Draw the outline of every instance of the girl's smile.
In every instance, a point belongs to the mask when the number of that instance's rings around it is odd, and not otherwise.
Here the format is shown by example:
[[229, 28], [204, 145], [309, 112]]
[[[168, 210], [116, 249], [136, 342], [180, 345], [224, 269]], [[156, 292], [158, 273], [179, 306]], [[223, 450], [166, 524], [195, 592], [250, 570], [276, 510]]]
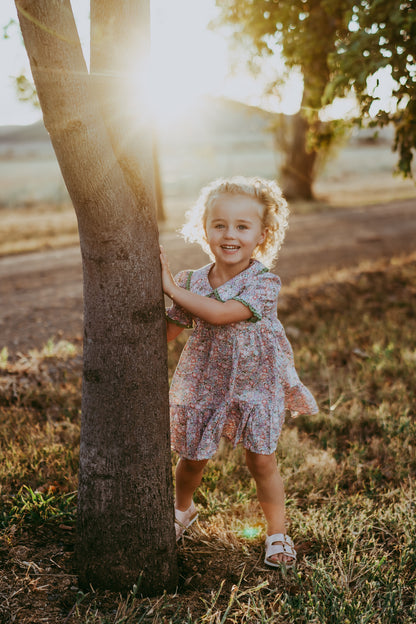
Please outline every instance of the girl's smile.
[[264, 241], [266, 233], [262, 223], [263, 205], [251, 197], [244, 195], [223, 194], [219, 196], [213, 205], [208, 211], [205, 227], [206, 235], [209, 246], [214, 256], [218, 268], [233, 268], [233, 272], [239, 272], [247, 268], [255, 248]]

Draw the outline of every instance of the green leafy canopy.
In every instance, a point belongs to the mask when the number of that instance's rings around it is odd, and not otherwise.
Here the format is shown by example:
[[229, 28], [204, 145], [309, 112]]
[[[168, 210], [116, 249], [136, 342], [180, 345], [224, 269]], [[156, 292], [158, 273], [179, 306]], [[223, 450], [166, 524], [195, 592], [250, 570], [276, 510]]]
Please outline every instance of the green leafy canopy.
[[[398, 169], [406, 176], [411, 176], [412, 155], [416, 146], [416, 8], [413, 0], [215, 0], [220, 10], [219, 23], [232, 25], [235, 39], [249, 47], [253, 56], [274, 55], [277, 49], [283, 54], [287, 68], [301, 70], [304, 84], [301, 110], [312, 126], [321, 109], [337, 98], [355, 93], [359, 112], [358, 123], [367, 119], [371, 125], [395, 124], [394, 148], [399, 152]], [[374, 87], [384, 84], [389, 77], [392, 94], [386, 111], [381, 107], [380, 91]]]

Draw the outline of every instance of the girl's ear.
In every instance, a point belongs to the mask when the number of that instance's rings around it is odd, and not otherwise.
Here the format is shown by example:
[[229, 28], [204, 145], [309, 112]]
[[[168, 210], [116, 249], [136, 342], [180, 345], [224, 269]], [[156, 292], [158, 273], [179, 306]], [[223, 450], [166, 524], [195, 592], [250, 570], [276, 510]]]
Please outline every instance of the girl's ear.
[[265, 228], [260, 235], [257, 245], [259, 246], [260, 245], [266, 240], [268, 232], [268, 230], [269, 229]]

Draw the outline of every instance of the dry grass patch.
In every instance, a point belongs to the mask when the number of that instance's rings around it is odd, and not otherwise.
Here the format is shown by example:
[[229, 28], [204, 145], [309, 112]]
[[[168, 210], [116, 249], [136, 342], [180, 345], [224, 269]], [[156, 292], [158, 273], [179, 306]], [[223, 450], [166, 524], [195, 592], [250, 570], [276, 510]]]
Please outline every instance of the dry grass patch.
[[[1, 466], [0, 555], [2, 562], [0, 622], [67, 624], [134, 624], [151, 622], [167, 624], [308, 623], [411, 624], [416, 618], [415, 449], [416, 255], [302, 282], [285, 291], [278, 314], [289, 331], [301, 377], [313, 390], [321, 407], [320, 415], [288, 419], [277, 451], [286, 486], [291, 533], [297, 545], [299, 560], [297, 571], [289, 575], [266, 568], [263, 563], [264, 524], [255, 496], [254, 484], [244, 464], [243, 453], [224, 444], [207, 468], [203, 484], [196, 496], [201, 517], [179, 545], [180, 584], [176, 593], [153, 599], [140, 598], [140, 584], [122, 596], [108, 592], [79, 590], [73, 557], [76, 508], [75, 494], [78, 454], [81, 360], [79, 347], [49, 344], [44, 352], [34, 352], [11, 362], [3, 350], [0, 378], [0, 450], [5, 460]], [[170, 371], [176, 365], [185, 337], [169, 346]]]
[[79, 240], [77, 222], [75, 212], [71, 204], [59, 204], [37, 203], [33, 205], [27, 205], [12, 207], [1, 207], [0, 256], [59, 248], [78, 244]]

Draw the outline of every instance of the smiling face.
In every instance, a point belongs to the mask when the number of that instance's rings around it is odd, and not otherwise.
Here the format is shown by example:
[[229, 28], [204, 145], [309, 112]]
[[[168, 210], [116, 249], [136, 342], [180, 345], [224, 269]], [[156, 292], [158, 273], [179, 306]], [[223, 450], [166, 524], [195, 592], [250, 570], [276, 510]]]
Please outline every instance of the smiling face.
[[241, 271], [248, 267], [255, 248], [264, 241], [266, 233], [262, 223], [262, 217], [264, 210], [264, 206], [254, 198], [245, 195], [221, 194], [207, 211], [205, 227], [207, 240], [218, 267], [231, 268]]

